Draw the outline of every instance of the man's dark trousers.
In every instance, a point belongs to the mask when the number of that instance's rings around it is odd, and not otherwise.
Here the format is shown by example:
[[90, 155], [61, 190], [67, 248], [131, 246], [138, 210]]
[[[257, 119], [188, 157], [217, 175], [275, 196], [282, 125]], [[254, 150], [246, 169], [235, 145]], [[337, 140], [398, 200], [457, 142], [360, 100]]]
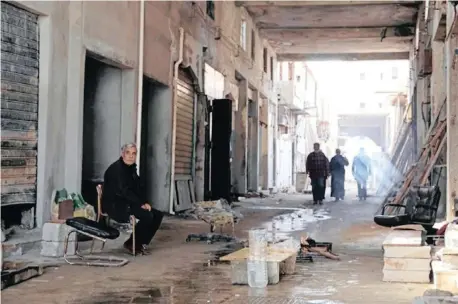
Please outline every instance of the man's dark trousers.
[[[132, 210], [132, 214], [137, 218], [138, 222], [135, 227], [136, 246], [144, 245], [148, 245], [154, 237], [162, 222], [163, 217], [163, 213], [157, 210], [153, 209], [150, 211], [144, 209], [140, 207], [134, 207]], [[132, 234], [129, 240], [131, 242], [132, 238]]]
[[362, 179], [358, 181], [357, 180], [358, 192], [358, 197], [361, 199], [366, 199], [367, 197], [367, 180]]
[[324, 177], [322, 178], [313, 178], [311, 179], [312, 193], [314, 202], [320, 201], [324, 200], [325, 196], [326, 183], [326, 179]]

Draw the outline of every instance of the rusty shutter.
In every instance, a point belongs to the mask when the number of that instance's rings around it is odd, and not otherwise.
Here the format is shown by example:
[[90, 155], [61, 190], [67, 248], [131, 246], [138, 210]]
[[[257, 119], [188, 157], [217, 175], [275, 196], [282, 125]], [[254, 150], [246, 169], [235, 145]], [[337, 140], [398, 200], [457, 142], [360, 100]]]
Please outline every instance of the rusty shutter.
[[1, 9], [2, 17], [1, 46], [1, 91], [1, 149], [1, 206], [25, 204], [32, 205], [36, 203], [37, 144], [38, 110], [39, 41], [38, 16], [2, 1]]
[[180, 70], [178, 79], [177, 92], [176, 132], [175, 161], [175, 176], [192, 176], [193, 141], [194, 123], [194, 97], [195, 93], [193, 85], [192, 78], [185, 71]]

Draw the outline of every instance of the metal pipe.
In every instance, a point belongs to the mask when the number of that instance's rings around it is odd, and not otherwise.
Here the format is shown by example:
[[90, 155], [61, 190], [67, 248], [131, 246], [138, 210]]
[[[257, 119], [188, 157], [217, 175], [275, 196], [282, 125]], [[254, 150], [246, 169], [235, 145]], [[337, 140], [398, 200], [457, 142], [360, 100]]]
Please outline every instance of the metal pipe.
[[176, 135], [176, 123], [177, 101], [177, 89], [178, 79], [179, 67], [183, 60], [184, 38], [184, 30], [181, 26], [179, 29], [180, 34], [179, 49], [179, 55], [177, 60], [174, 65], [173, 92], [173, 97], [172, 102], [173, 106], [172, 119], [172, 129], [171, 162], [170, 186], [169, 209], [169, 214], [174, 214], [173, 208], [175, 181], [174, 183], [175, 173], [175, 157]]
[[142, 120], [142, 110], [143, 88], [143, 73], [144, 69], [143, 65], [144, 49], [144, 15], [145, 11], [144, 0], [140, 0], [140, 13], [139, 36], [139, 40], [138, 71], [138, 75], [137, 110], [137, 117], [136, 138], [137, 152], [136, 159], [137, 169], [137, 173], [140, 174], [140, 157]]

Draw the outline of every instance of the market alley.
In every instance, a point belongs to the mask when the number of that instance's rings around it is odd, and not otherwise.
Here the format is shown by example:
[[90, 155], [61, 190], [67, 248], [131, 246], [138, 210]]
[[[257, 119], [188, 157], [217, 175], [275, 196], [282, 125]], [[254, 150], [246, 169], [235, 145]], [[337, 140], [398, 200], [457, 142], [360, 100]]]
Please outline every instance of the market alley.
[[287, 221], [289, 214], [297, 208], [312, 208], [317, 216], [292, 233], [297, 236], [307, 232], [320, 241], [329, 241], [334, 243], [333, 251], [341, 257], [341, 261], [315, 259], [314, 263], [298, 263], [295, 275], [283, 277], [278, 285], [269, 286], [264, 293], [259, 294], [246, 286], [232, 286], [229, 277], [230, 265], [215, 263], [215, 253], [227, 244], [185, 243], [187, 233], [207, 232], [208, 226], [196, 221], [168, 217], [159, 233], [151, 255], [134, 259], [126, 266], [119, 268], [105, 268], [64, 265], [60, 267], [47, 268], [44, 275], [3, 291], [2, 297], [3, 303], [75, 303], [85, 304], [108, 303], [260, 303], [400, 303], [410, 303], [414, 297], [422, 294], [428, 287], [423, 284], [398, 284], [382, 282], [382, 270], [383, 259], [381, 244], [388, 230], [374, 225], [372, 217], [379, 204], [375, 197], [361, 203], [350, 193], [345, 201], [335, 202], [329, 201], [320, 206], [312, 206], [309, 195], [295, 194], [278, 194], [272, 197], [263, 199], [248, 199], [238, 203], [240, 212], [246, 217], [236, 226], [237, 236], [245, 237], [248, 228], [268, 224], [273, 217], [281, 216]]

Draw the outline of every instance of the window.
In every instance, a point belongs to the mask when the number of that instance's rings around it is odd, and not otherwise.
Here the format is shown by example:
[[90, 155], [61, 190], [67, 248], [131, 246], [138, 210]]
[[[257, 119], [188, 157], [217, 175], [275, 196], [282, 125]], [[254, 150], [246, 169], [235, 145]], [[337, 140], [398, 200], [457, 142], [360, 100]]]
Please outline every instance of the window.
[[363, 102], [364, 103], [360, 103], [360, 107], [361, 109], [365, 108], [366, 104]]
[[245, 20], [243, 20], [241, 21], [240, 36], [240, 45], [244, 51], [245, 49], [246, 51], [246, 34], [247, 24]]
[[268, 66], [267, 68], [268, 62], [267, 64], [268, 57], [267, 48], [263, 48], [263, 68], [265, 73], [269, 72], [268, 71]]
[[273, 57], [270, 57], [270, 78], [272, 82], [274, 79], [274, 62]]
[[206, 1], [206, 12], [209, 17], [213, 20], [215, 20], [215, 6], [214, 1]]
[[296, 77], [296, 81], [299, 82], [301, 81], [301, 76], [299, 75], [297, 76]]
[[381, 109], [383, 105], [382, 105], [381, 101], [380, 103], [378, 103], [380, 109]]
[[256, 47], [256, 41], [255, 32], [253, 29], [251, 32], [251, 58], [254, 62], [255, 59]]
[[398, 79], [398, 71], [397, 67], [393, 67], [392, 70], [392, 79], [394, 80]]
[[365, 73], [360, 73], [360, 80], [365, 80], [366, 78], [366, 77]]
[[281, 63], [278, 63], [279, 71], [279, 79], [280, 81], [283, 80], [283, 62], [279, 62]]
[[380, 80], [383, 80], [384, 76], [384, 74], [382, 73], [380, 73]]

